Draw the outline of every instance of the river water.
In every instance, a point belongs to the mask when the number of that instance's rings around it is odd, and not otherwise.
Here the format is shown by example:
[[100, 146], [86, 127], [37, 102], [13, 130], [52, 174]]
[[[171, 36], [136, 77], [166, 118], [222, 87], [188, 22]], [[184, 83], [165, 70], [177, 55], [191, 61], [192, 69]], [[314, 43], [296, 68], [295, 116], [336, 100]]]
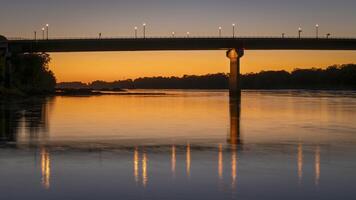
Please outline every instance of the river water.
[[227, 91], [161, 90], [137, 91], [153, 93], [144, 95], [108, 95], [84, 97], [68, 97], [63, 96], [0, 101], [0, 187], [1, 199], [215, 199], [353, 199], [356, 195], [356, 92], [338, 91], [307, 91], [297, 90], [275, 91], [243, 91], [240, 99], [229, 99]]

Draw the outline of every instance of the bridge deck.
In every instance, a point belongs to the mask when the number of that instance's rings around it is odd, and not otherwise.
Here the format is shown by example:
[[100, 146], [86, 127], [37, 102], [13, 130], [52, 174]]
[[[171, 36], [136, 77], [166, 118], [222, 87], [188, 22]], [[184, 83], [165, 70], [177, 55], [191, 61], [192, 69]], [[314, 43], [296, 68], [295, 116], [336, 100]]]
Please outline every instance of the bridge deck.
[[8, 40], [10, 51], [18, 53], [33, 52], [80, 52], [103, 51], [146, 51], [169, 50], [226, 50], [232, 48], [243, 48], [247, 50], [356, 50], [356, 39], [334, 39], [298, 38], [145, 38], [147, 39], [141, 38], [136, 39], [132, 38], [122, 39], [117, 38], [107, 39], [100, 39], [60, 39], [38, 40]]

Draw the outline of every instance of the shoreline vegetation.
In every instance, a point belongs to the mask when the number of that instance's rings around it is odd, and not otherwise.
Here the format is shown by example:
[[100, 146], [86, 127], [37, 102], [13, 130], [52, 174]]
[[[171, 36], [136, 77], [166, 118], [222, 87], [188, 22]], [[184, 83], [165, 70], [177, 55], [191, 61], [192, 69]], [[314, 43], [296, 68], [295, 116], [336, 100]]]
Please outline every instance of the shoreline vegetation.
[[[0, 76], [0, 97], [13, 96], [57, 95], [101, 95], [105, 94], [118, 95], [156, 95], [161, 93], [147, 93], [127, 91], [137, 89], [206, 89], [204, 90], [228, 89], [229, 85], [229, 74], [221, 73], [202, 75], [185, 75], [181, 77], [171, 76], [173, 77], [146, 77], [134, 79], [119, 80], [111, 82], [101, 81], [100, 80], [89, 83], [75, 82], [66, 82], [56, 83], [56, 79], [54, 73], [49, 69], [50, 55], [43, 53], [38, 53], [34, 54], [20, 54], [12, 57], [11, 81], [11, 88], [4, 88], [5, 76]], [[284, 89], [330, 90], [356, 90], [356, 64], [331, 65], [325, 69], [316, 68], [306, 69], [295, 69], [291, 73], [283, 70], [277, 71], [262, 71], [258, 73], [241, 74], [240, 78], [241, 88], [257, 90], [262, 89], [266, 90], [271, 89], [275, 90]], [[4, 74], [4, 65], [0, 65], [0, 73]]]
[[[356, 90], [356, 64], [346, 64], [342, 65], [336, 65], [330, 66], [325, 69], [316, 68], [306, 69], [296, 69], [291, 72], [283, 71], [262, 71], [258, 73], [254, 73], [242, 74], [240, 78], [241, 86], [242, 89], [297, 89], [320, 90]], [[99, 81], [95, 81], [90, 83], [74, 82], [62, 82], [57, 84], [56, 88], [63, 90], [84, 90], [82, 89], [101, 91], [117, 91], [121, 92], [127, 89], [204, 89], [228, 89], [229, 85], [229, 74], [217, 73], [198, 76], [196, 75], [185, 75], [181, 77], [146, 77], [134, 79], [120, 80], [111, 82]]]

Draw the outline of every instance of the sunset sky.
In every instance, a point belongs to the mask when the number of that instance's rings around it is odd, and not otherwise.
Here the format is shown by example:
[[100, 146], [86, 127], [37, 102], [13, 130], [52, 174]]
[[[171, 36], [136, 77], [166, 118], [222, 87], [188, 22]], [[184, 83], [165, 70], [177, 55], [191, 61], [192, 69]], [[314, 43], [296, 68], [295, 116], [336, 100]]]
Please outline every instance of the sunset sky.
[[[296, 36], [298, 27], [303, 27], [303, 36], [315, 36], [315, 23], [320, 25], [320, 35], [324, 37], [326, 33], [331, 33], [333, 37], [356, 37], [356, 1], [352, 0], [267, 0], [140, 0], [63, 0], [59, 1], [51, 0], [1, 0], [0, 7], [0, 34], [10, 38], [15, 37], [33, 38], [33, 31], [40, 32], [41, 27], [48, 23], [50, 24], [50, 37], [97, 37], [100, 31], [104, 37], [133, 37], [135, 25], [139, 27], [139, 34], [142, 34], [142, 22], [147, 23], [147, 36], [169, 36], [173, 30], [178, 35], [184, 36], [188, 30], [192, 36], [217, 36], [219, 26], [223, 27], [223, 35], [227, 36], [231, 35], [231, 24], [236, 22], [238, 35], [245, 36], [279, 36], [284, 32], [288, 36]], [[225, 51], [202, 51], [166, 52], [126, 52], [84, 53], [64, 53], [52, 54], [52, 62], [50, 66], [55, 73], [58, 81], [82, 81], [87, 82], [99, 79], [108, 81], [126, 78], [134, 78], [142, 76], [180, 76], [184, 74], [203, 74], [221, 72], [228, 72], [228, 61], [225, 57]], [[329, 65], [356, 62], [356, 52], [308, 51], [247, 51], [242, 62], [242, 73], [281, 69], [291, 70], [295, 68], [322, 67]]]

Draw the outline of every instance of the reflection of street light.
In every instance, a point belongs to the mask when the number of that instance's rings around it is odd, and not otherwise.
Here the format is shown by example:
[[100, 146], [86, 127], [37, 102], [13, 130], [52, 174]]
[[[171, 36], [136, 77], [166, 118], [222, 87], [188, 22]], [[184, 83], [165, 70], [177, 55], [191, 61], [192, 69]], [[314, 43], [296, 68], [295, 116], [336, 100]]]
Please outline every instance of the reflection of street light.
[[189, 38], [190, 34], [190, 32], [187, 32], [187, 38]]
[[300, 40], [301, 38], [302, 28], [300, 26], [298, 29], [298, 36]]
[[235, 24], [232, 24], [233, 32], [233, 39], [235, 36]]
[[319, 24], [316, 24], [316, 37], [318, 40], [319, 34]]
[[49, 24], [46, 24], [46, 38], [48, 41], [49, 37]]
[[138, 29], [136, 25], [134, 28], [135, 34], [135, 38], [137, 38], [137, 31]]
[[42, 40], [44, 40], [44, 28], [42, 28]]
[[222, 29], [222, 27], [219, 27], [219, 37], [221, 37]]
[[146, 23], [143, 23], [143, 38], [146, 38]]
[[326, 36], [327, 40], [331, 35], [330, 33], [327, 33]]

